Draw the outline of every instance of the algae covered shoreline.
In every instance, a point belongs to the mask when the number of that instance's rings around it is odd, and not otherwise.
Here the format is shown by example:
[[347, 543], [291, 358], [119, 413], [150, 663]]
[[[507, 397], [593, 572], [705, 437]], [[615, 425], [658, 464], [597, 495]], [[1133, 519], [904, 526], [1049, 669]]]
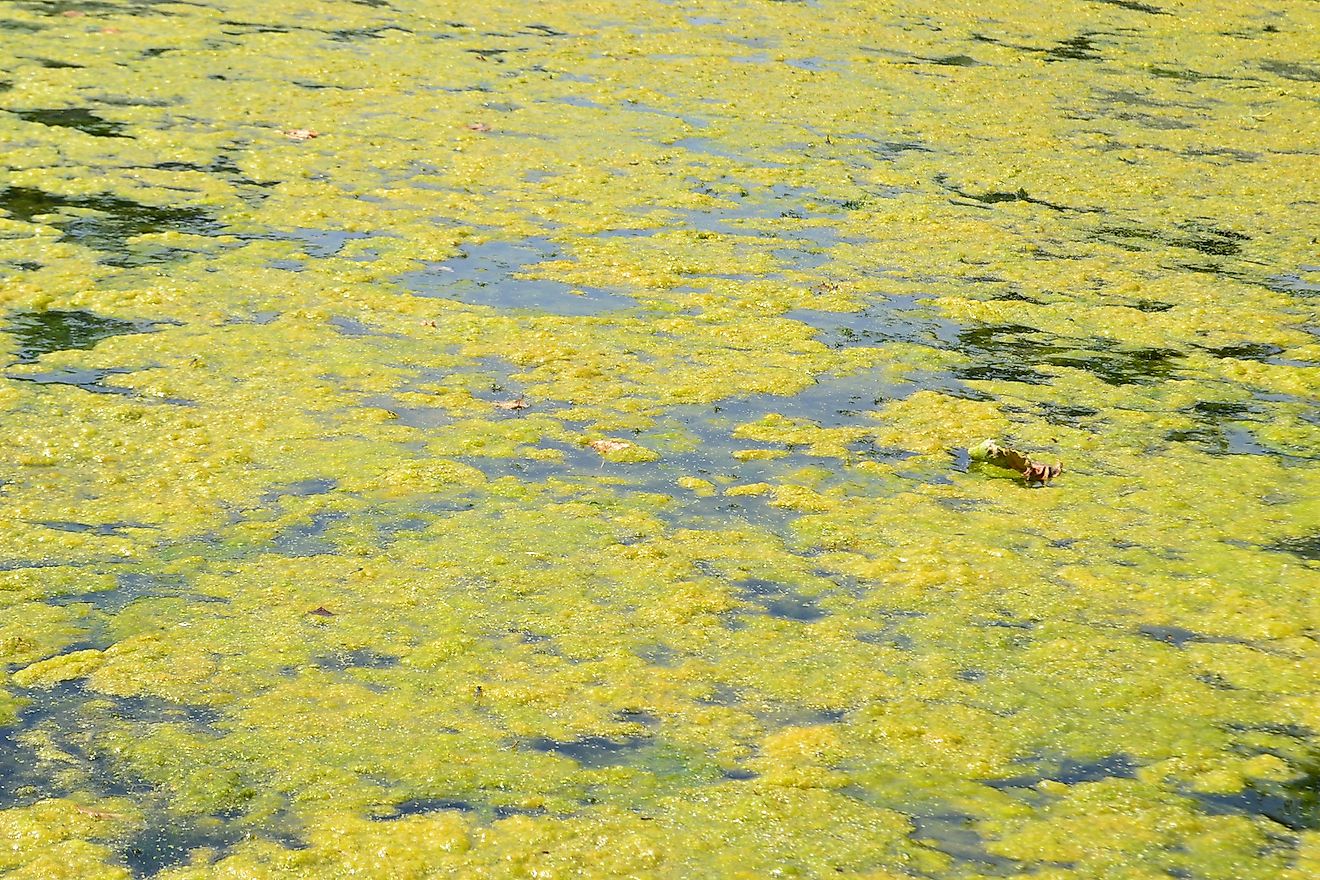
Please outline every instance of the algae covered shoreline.
[[[1310, 878], [1320, 865], [1316, 583], [1320, 560], [1320, 246], [1316, 242], [1320, 16], [1310, 3], [1278, 2], [987, 4], [712, 2], [465, 4], [407, 2], [20, 2], [0, 5], [0, 736], [0, 876], [23, 878], [855, 877]], [[970, 460], [966, 449], [989, 437], [1067, 469], [1044, 488]]]

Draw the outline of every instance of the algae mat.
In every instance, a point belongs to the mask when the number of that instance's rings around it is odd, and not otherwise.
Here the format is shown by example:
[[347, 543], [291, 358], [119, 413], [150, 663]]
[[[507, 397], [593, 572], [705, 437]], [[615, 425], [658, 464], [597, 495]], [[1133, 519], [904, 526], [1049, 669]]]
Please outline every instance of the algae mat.
[[[1320, 327], [1318, 7], [1297, 2], [689, 2], [540, 3], [25, 0], [0, 4], [0, 501], [0, 874], [16, 878], [844, 877], [1295, 878], [1320, 874], [1316, 587], [1320, 584]], [[1041, 490], [967, 459], [966, 448], [992, 436], [1067, 468]]]

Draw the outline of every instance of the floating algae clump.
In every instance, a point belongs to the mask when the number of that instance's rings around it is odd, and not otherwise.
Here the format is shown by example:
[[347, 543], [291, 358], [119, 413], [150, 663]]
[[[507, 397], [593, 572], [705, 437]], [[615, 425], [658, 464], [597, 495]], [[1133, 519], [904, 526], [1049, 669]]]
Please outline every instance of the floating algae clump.
[[[1316, 201], [1316, 10], [1298, 0], [1056, 4], [789, 3], [225, 2], [107, 3], [8, 3], [0, 19], [0, 130], [6, 166], [0, 205], [0, 874], [25, 878], [807, 877], [1183, 877], [1300, 880], [1318, 873], [1316, 573], [1320, 560], [1320, 348], [1313, 313], [1320, 277], [1306, 215]], [[1059, 491], [1013, 491], [963, 450], [978, 437], [1003, 437], [1044, 464], [1068, 459]]]

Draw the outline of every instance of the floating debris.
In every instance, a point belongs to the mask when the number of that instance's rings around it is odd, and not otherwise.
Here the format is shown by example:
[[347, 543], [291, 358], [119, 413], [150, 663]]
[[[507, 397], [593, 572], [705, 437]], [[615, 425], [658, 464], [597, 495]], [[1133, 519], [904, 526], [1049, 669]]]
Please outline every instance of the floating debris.
[[972, 461], [984, 462], [995, 466], [1020, 473], [1028, 486], [1047, 484], [1062, 473], [1063, 467], [1061, 462], [1052, 465], [1033, 461], [1025, 454], [1017, 450], [999, 445], [997, 441], [987, 439], [969, 449], [969, 456]]

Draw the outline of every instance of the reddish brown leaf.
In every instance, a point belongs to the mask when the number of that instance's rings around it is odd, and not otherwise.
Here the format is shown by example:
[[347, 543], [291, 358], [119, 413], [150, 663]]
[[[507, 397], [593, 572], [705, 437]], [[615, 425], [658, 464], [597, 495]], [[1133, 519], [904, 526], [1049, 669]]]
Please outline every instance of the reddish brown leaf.
[[309, 615], [321, 617], [332, 617], [336, 615], [330, 611], [323, 606], [318, 606], [318, 607], [308, 612]]
[[303, 141], [319, 137], [319, 132], [311, 129], [300, 128], [296, 129], [285, 130], [281, 132], [285, 137], [295, 140]]
[[1062, 462], [1053, 465], [1035, 462], [1020, 451], [1000, 445], [995, 440], [987, 440], [969, 449], [969, 457], [974, 461], [979, 461], [1020, 473], [1027, 485], [1046, 484], [1063, 472]]
[[477, 121], [470, 123], [466, 126], [469, 130], [477, 132], [489, 132], [493, 130], [492, 126], [486, 123]]
[[593, 440], [589, 442], [588, 446], [599, 453], [604, 455], [625, 450], [631, 448], [632, 444], [626, 441], [610, 438]]
[[74, 809], [79, 813], [99, 820], [118, 820], [124, 818], [121, 814], [86, 807], [79, 805], [75, 805]]
[[510, 400], [498, 401], [493, 403], [494, 407], [501, 410], [512, 411], [520, 410], [528, 408], [530, 404], [527, 403], [524, 397], [520, 395], [516, 398]]

